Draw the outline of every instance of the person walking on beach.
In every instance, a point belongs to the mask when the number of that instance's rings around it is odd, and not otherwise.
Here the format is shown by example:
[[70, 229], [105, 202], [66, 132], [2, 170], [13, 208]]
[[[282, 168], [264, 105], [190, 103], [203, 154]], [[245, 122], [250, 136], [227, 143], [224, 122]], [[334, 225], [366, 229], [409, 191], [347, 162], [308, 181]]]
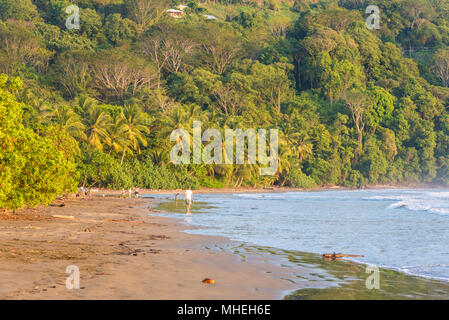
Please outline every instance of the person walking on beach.
[[186, 203], [186, 213], [189, 214], [190, 212], [190, 207], [193, 201], [193, 193], [190, 186], [189, 186], [187, 190], [185, 191], [184, 195], [184, 199]]
[[80, 197], [82, 196], [80, 195], [84, 195], [85, 191], [84, 190], [84, 184], [83, 186], [79, 187], [78, 192], [79, 193], [75, 196]]
[[138, 198], [139, 196], [139, 188], [137, 187], [135, 187], [135, 193], [134, 191], [135, 198]]
[[129, 187], [128, 192], [129, 198], [133, 197], [132, 196], [132, 189], [130, 188]]

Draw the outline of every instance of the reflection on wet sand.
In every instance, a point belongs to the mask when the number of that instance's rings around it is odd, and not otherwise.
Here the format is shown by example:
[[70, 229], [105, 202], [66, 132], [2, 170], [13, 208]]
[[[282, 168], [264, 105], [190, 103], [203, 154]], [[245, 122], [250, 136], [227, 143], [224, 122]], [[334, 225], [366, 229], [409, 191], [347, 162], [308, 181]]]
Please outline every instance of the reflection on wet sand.
[[[408, 275], [397, 271], [380, 268], [380, 289], [368, 289], [365, 282], [369, 275], [366, 265], [346, 260], [342, 256], [335, 259], [323, 259], [322, 255], [253, 245], [248, 243], [237, 243], [231, 242], [226, 245], [217, 245], [213, 247], [206, 247], [205, 250], [228, 252], [238, 255], [242, 261], [264, 260], [267, 267], [266, 272], [270, 273], [270, 267], [274, 264], [285, 268], [285, 273], [276, 275], [282, 279], [297, 284], [298, 290], [286, 294], [284, 298], [289, 300], [296, 299], [449, 299], [449, 283], [441, 281]], [[162, 211], [176, 213], [184, 213], [185, 207], [172, 201], [166, 201], [159, 204], [158, 209]], [[184, 219], [189, 225], [196, 214], [207, 214], [208, 205], [200, 202], [193, 204], [191, 214]]]

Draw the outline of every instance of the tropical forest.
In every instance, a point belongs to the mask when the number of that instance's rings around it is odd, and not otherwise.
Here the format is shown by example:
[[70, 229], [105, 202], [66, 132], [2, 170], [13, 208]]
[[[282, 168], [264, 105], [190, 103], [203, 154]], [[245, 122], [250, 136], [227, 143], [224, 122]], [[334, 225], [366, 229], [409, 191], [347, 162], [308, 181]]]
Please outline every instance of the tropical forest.
[[[358, 188], [371, 185], [398, 185], [414, 183], [449, 185], [449, 0], [192, 0], [0, 0], [0, 208], [13, 209], [50, 204], [57, 196], [76, 191], [78, 187], [119, 189], [136, 187], [149, 189], [267, 187], [313, 188], [331, 186]], [[191, 133], [193, 121], [201, 121], [202, 128], [227, 129], [279, 129], [277, 172], [273, 175], [260, 175], [260, 164], [174, 164], [169, 158], [174, 142], [169, 139], [173, 130], [184, 129]], [[366, 10], [371, 4], [376, 7], [377, 26], [371, 24], [374, 11]]]

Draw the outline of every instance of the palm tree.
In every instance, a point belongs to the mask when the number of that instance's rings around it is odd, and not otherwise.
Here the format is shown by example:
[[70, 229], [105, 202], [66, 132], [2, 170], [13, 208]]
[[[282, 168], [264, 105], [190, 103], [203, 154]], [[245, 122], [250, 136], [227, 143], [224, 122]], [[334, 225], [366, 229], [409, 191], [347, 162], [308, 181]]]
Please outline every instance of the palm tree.
[[182, 105], [179, 105], [171, 111], [168, 115], [163, 118], [162, 123], [162, 129], [164, 129], [160, 132], [163, 134], [168, 134], [173, 130], [183, 128], [188, 129], [189, 116], [188, 113]]
[[282, 186], [284, 185], [286, 181], [286, 177], [290, 171], [291, 167], [292, 147], [287, 143], [287, 139], [285, 139], [285, 136], [281, 136], [278, 153], [278, 170], [277, 174], [280, 180], [280, 185]]
[[[121, 114], [123, 119], [123, 124], [124, 134], [128, 141], [131, 148], [140, 153], [140, 143], [144, 146], [148, 145], [144, 133], [149, 133], [149, 129], [147, 125], [145, 120], [144, 115], [140, 110], [136, 104], [132, 105], [125, 105]], [[127, 149], [127, 148], [124, 148], [121, 160], [122, 165]]]
[[94, 106], [96, 101], [90, 97], [85, 95], [83, 95], [78, 99], [78, 103], [76, 107], [80, 109], [81, 110], [86, 110]]
[[49, 114], [56, 126], [60, 131], [65, 131], [74, 137], [78, 137], [82, 139], [87, 138], [83, 131], [85, 127], [81, 121], [80, 118], [70, 107], [58, 105], [52, 108]]
[[193, 121], [200, 121], [204, 122], [208, 120], [208, 118], [207, 113], [203, 112], [200, 106], [193, 104], [186, 106], [186, 110], [189, 121], [188, 120], [189, 127], [193, 127]]
[[39, 127], [40, 129], [42, 125], [48, 124], [50, 112], [51, 109], [49, 105], [46, 101], [40, 99], [35, 101], [32, 105], [32, 109], [25, 113], [24, 117], [24, 121], [29, 124], [33, 124], [38, 126], [38, 133], [40, 133]]
[[301, 136], [299, 140], [295, 143], [293, 147], [296, 152], [299, 156], [299, 160], [302, 161], [308, 156], [312, 154], [313, 152], [313, 145], [310, 141], [310, 138], [306, 135], [302, 136]]
[[235, 181], [234, 187], [240, 187], [244, 180], [249, 181], [254, 177], [257, 177], [259, 174], [259, 168], [261, 168], [257, 165], [250, 164], [246, 163], [242, 164], [236, 165], [235, 164], [233, 172], [233, 176], [237, 178], [236, 183]]
[[97, 106], [92, 105], [86, 110], [84, 119], [86, 130], [87, 141], [89, 145], [98, 149], [101, 151], [103, 150], [103, 143], [107, 142], [109, 138], [108, 130], [111, 124], [111, 120], [109, 115], [103, 111]]
[[111, 124], [109, 127], [109, 134], [108, 138], [105, 142], [109, 149], [109, 155], [113, 151], [120, 152], [126, 149], [129, 149], [130, 145], [125, 133], [126, 128], [124, 124], [124, 119], [122, 113], [113, 116], [111, 120]]
[[154, 150], [149, 156], [153, 163], [154, 164], [158, 166], [165, 166], [168, 158], [168, 151], [166, 150]]

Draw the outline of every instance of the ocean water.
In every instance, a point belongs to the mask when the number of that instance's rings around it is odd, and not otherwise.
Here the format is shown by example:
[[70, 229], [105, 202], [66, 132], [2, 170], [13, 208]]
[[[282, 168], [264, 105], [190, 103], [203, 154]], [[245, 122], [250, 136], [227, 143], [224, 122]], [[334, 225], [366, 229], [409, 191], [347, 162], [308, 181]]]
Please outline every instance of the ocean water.
[[340, 252], [350, 254], [365, 255], [360, 258], [352, 258], [353, 261], [399, 271], [418, 276], [449, 281], [449, 190], [414, 190], [395, 189], [391, 190], [329, 191], [307, 192], [230, 194], [196, 194], [191, 216], [185, 214], [183, 203], [178, 203], [179, 209], [166, 215], [182, 218], [186, 224], [204, 228], [186, 231], [196, 234], [225, 236], [233, 240], [282, 249], [321, 254], [325, 253]]

